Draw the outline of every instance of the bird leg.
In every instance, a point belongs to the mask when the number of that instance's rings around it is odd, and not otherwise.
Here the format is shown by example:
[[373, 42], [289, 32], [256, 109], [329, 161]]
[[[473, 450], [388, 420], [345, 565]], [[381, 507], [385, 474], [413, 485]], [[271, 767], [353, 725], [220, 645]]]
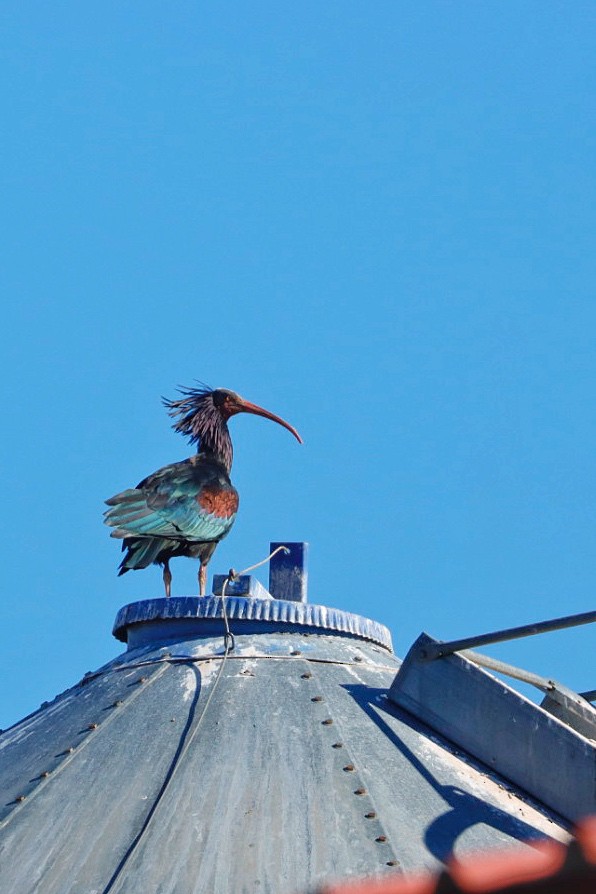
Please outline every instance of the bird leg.
[[171, 595], [171, 586], [172, 576], [169, 567], [169, 560], [166, 559], [164, 562], [163, 573], [163, 578], [165, 589], [165, 594], [168, 599]]
[[206, 596], [207, 572], [207, 563], [201, 562], [198, 575], [199, 589], [199, 596]]

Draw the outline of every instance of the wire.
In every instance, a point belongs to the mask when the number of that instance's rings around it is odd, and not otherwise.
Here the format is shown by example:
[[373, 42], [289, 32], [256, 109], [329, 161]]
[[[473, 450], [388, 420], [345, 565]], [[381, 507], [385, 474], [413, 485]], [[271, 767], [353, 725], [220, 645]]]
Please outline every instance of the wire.
[[239, 572], [235, 572], [233, 569], [230, 569], [228, 577], [234, 580], [243, 575], [247, 574], [247, 573], [260, 567], [268, 562], [279, 552], [283, 551], [287, 556], [290, 552], [289, 548], [284, 545], [280, 545], [265, 558], [262, 560], [246, 568]]
[[[222, 586], [221, 600], [222, 604], [222, 615], [225, 629], [224, 638], [224, 654], [227, 658], [228, 653], [234, 650], [235, 646], [235, 640], [229, 626], [229, 622], [226, 609], [226, 589], [228, 584], [232, 579], [229, 574], [225, 579]], [[231, 574], [232, 569], [230, 569]]]
[[[222, 588], [222, 613], [225, 628], [224, 645], [224, 652], [221, 658], [221, 663], [214, 681], [201, 713], [194, 726], [187, 726], [180, 741], [175, 755], [162, 784], [144, 821], [141, 828], [126, 851], [104, 889], [103, 894], [109, 894], [140, 845], [141, 841], [152, 822], [161, 801], [172, 779], [182, 760], [188, 751], [203, 721], [220, 680], [229, 654], [234, 649], [235, 641], [229, 627], [229, 623], [225, 606], [226, 590], [228, 583], [266, 563], [276, 554], [283, 549], [287, 555], [290, 551], [286, 546], [280, 546], [265, 559], [237, 573], [231, 568], [224, 582]], [[192, 712], [189, 720], [192, 724]]]
[[283, 550], [286, 555], [291, 551], [284, 545], [280, 545], [264, 559], [238, 572], [231, 568], [223, 582], [221, 595], [222, 605], [222, 615], [225, 629], [224, 640], [225, 657], [235, 648], [235, 641], [234, 636], [230, 630], [226, 607], [226, 591], [228, 584], [236, 580], [247, 573], [260, 567], [270, 561], [272, 557]]

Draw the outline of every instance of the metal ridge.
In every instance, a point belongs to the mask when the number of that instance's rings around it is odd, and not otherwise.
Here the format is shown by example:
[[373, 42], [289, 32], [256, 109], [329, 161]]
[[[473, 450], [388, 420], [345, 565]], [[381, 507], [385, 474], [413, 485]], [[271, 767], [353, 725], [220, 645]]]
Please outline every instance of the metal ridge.
[[[229, 596], [226, 600], [226, 612], [229, 619], [242, 621], [265, 622], [283, 625], [306, 627], [349, 635], [373, 642], [392, 652], [392, 643], [390, 631], [386, 626], [362, 616], [341, 610], [324, 606], [276, 599], [260, 599]], [[118, 612], [113, 627], [113, 636], [123, 642], [127, 642], [127, 630], [131, 625], [152, 622], [187, 619], [214, 619], [223, 618], [221, 597], [198, 597], [176, 597], [145, 600], [124, 605]]]

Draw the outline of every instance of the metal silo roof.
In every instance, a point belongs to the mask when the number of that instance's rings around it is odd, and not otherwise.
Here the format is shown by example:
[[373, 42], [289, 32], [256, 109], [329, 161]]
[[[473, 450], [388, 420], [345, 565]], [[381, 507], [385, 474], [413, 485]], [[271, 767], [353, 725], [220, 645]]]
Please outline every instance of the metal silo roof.
[[220, 600], [194, 597], [146, 601], [123, 608], [115, 623], [115, 636], [128, 641], [127, 651], [0, 736], [0, 890], [23, 894], [94, 894], [151, 892], [178, 894], [304, 891], [323, 880], [437, 866], [449, 855], [545, 836], [566, 840], [564, 821], [437, 734], [387, 696], [400, 666], [383, 626], [335, 609], [238, 597], [227, 599], [234, 649], [225, 655]]

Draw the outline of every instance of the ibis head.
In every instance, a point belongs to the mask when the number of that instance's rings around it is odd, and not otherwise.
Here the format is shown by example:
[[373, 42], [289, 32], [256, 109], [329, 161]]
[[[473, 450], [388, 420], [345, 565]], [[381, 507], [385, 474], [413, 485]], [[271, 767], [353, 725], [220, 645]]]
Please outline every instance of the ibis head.
[[219, 459], [229, 472], [232, 464], [233, 450], [227, 426], [227, 422], [231, 417], [240, 413], [248, 413], [269, 419], [289, 430], [301, 444], [302, 439], [294, 427], [277, 415], [257, 405], [246, 400], [236, 393], [225, 388], [210, 389], [204, 386], [180, 389], [181, 398], [174, 400], [163, 399], [171, 417], [176, 420], [172, 426], [176, 431], [188, 437], [191, 444], [198, 444], [199, 452], [212, 454]]

